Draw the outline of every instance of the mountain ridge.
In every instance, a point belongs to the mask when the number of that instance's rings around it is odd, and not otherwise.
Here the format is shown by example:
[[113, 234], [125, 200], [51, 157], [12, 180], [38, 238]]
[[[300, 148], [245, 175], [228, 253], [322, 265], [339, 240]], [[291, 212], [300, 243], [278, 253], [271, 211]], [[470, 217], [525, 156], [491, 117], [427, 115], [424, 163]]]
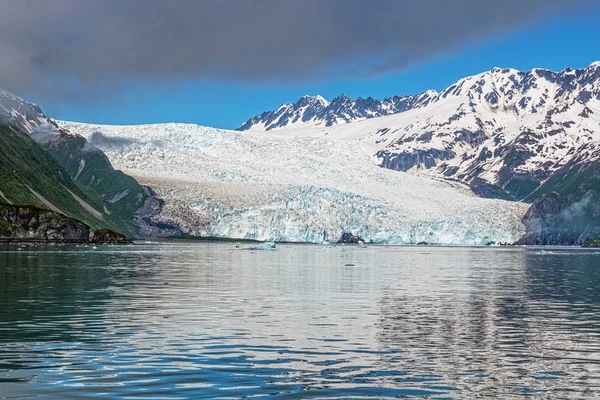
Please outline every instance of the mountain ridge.
[[[145, 215], [139, 215], [137, 211], [144, 208], [146, 202], [152, 200], [148, 190], [139, 185], [134, 179], [114, 169], [105, 154], [81, 136], [61, 128], [50, 118], [45, 115], [40, 107], [10, 92], [0, 89], [0, 140], [5, 146], [0, 151], [0, 161], [4, 160], [7, 165], [22, 165], [24, 171], [31, 169], [31, 173], [21, 176], [17, 174], [3, 176], [0, 186], [0, 203], [45, 207], [62, 213], [98, 228], [108, 227], [134, 237], [143, 234]], [[43, 193], [39, 196], [35, 195], [37, 186], [41, 184], [37, 176], [45, 176]], [[26, 165], [28, 159], [49, 167], [34, 174], [36, 164]], [[66, 203], [64, 210], [59, 210], [51, 204], [58, 202]], [[51, 195], [52, 201], [39, 200]], [[9, 153], [7, 145], [11, 145]]]
[[387, 98], [382, 101], [369, 97], [365, 98], [359, 97], [354, 101], [344, 94], [336, 97], [330, 102], [320, 95], [311, 96], [307, 95], [301, 97], [297, 102], [282, 104], [277, 110], [265, 112], [255, 117], [251, 118], [235, 130], [241, 131], [250, 130], [263, 130], [268, 131], [287, 127], [291, 124], [301, 125], [332, 126], [342, 123], [346, 123], [398, 113], [427, 104], [429, 99], [438, 92], [430, 90], [421, 94], [412, 96], [396, 96]]
[[[248, 130], [265, 131], [291, 127], [289, 126], [299, 121], [304, 122], [312, 122], [318, 126], [332, 126], [342, 121], [346, 123], [403, 112], [417, 107], [406, 107], [398, 106], [394, 107], [394, 103], [404, 100], [403, 105], [407, 105], [407, 100], [420, 99], [422, 101], [426, 98], [435, 101], [440, 96], [445, 96], [450, 91], [465, 81], [492, 73], [513, 73], [523, 75], [537, 73], [541, 75], [556, 74], [566, 74], [585, 70], [600, 67], [600, 61], [595, 61], [585, 68], [575, 69], [567, 67], [559, 72], [544, 68], [534, 68], [526, 72], [511, 68], [494, 67], [490, 70], [462, 78], [439, 92], [433, 89], [427, 90], [418, 94], [404, 95], [397, 95], [379, 100], [370, 96], [366, 98], [359, 97], [354, 101], [344, 93], [336, 97], [330, 102], [321, 95], [304, 95], [294, 103], [284, 103], [278, 109], [264, 112], [248, 119], [235, 130], [242, 131]], [[347, 104], [352, 102], [352, 106], [359, 115], [355, 118], [350, 120], [342, 115], [330, 116], [337, 111], [330, 108], [332, 104]], [[305, 107], [306, 116], [303, 112], [294, 114], [294, 118], [288, 118], [288, 110], [296, 111]], [[329, 119], [322, 115], [317, 115], [323, 108], [330, 115]], [[306, 98], [313, 100], [312, 104], [307, 104]], [[419, 107], [423, 102], [414, 102]]]
[[[466, 183], [483, 182], [495, 186], [494, 190], [514, 199], [526, 199], [554, 172], [566, 163], [577, 147], [600, 138], [600, 62], [595, 62], [586, 68], [577, 70], [569, 68], [556, 72], [539, 68], [524, 72], [509, 68], [498, 68], [461, 79], [440, 92], [428, 91], [420, 95], [390, 98], [383, 101], [372, 100], [370, 109], [360, 98], [354, 101], [344, 97], [344, 102], [354, 114], [347, 112], [340, 116], [332, 116], [331, 104], [317, 115], [309, 108], [292, 105], [281, 108], [275, 113], [266, 113], [245, 123], [238, 130], [266, 131], [309, 136], [327, 135], [334, 138], [355, 139], [363, 143], [382, 167], [404, 171], [417, 170], [444, 178], [452, 178]], [[385, 115], [378, 111], [383, 104], [392, 104], [390, 99], [403, 99], [399, 107], [384, 107]]]
[[[330, 102], [320, 96], [303, 96], [298, 102], [285, 104], [273, 112], [265, 112], [240, 127], [251, 132], [235, 132], [183, 124], [160, 124], [137, 126], [107, 126], [48, 121], [49, 129], [58, 129], [45, 146], [58, 140], [63, 146], [55, 156], [75, 180], [84, 175], [88, 186], [98, 182], [94, 173], [82, 174], [85, 146], [98, 147], [98, 154], [112, 170], [111, 161], [165, 195], [164, 209], [159, 202], [147, 208], [161, 213], [158, 223], [183, 227], [184, 231], [220, 236], [325, 241], [346, 234], [357, 235], [375, 243], [410, 243], [428, 236], [433, 243], [485, 243], [515, 241], [521, 244], [575, 244], [600, 236], [600, 223], [591, 223], [600, 213], [600, 188], [595, 179], [600, 168], [600, 61], [582, 69], [555, 72], [538, 68], [524, 73], [511, 68], [497, 68], [459, 80], [441, 92], [429, 91], [417, 96], [397, 96], [380, 101], [370, 98], [353, 100], [342, 94]], [[447, 210], [458, 205], [451, 202], [441, 207], [425, 193], [437, 198], [435, 181], [453, 188], [452, 198], [469, 189], [480, 197], [511, 200], [514, 204], [465, 202], [472, 203], [469, 213], [481, 213], [495, 233], [487, 239], [485, 231], [452, 219]], [[502, 210], [521, 220], [525, 235], [519, 240], [515, 239], [521, 228], [509, 219], [496, 226], [491, 218], [502, 218]], [[424, 176], [429, 180], [417, 181], [395, 172], [377, 172], [377, 166]], [[25, 118], [25, 127], [35, 122], [46, 123], [34, 109]], [[103, 199], [119, 201], [130, 193], [123, 190]], [[491, 214], [477, 208], [487, 204], [498, 208]], [[403, 198], [410, 202], [420, 197], [413, 211]], [[315, 210], [327, 210], [327, 215], [311, 214]], [[437, 210], [437, 220], [432, 220], [432, 210]], [[239, 162], [231, 163], [233, 154]], [[152, 153], [152, 163], [146, 159]]]
[[[580, 69], [567, 68], [557, 72], [539, 68], [524, 72], [509, 68], [497, 68], [461, 79], [440, 92], [432, 93], [427, 102], [397, 113], [379, 116], [357, 118], [347, 123], [323, 123], [324, 119], [309, 118], [302, 122], [303, 114], [287, 120], [273, 114], [261, 114], [272, 118], [277, 117], [276, 124], [265, 124], [264, 119], [252, 119], [240, 128], [292, 137], [323, 137], [356, 142], [381, 167], [465, 183], [479, 196], [534, 203], [523, 220], [528, 230], [520, 244], [575, 244], [600, 235], [595, 222], [600, 209], [600, 186], [596, 182], [596, 171], [600, 170], [600, 60]], [[577, 217], [572, 213], [573, 208], [578, 211]], [[362, 115], [369, 115], [368, 111], [362, 110]], [[578, 184], [563, 184], [572, 181]]]

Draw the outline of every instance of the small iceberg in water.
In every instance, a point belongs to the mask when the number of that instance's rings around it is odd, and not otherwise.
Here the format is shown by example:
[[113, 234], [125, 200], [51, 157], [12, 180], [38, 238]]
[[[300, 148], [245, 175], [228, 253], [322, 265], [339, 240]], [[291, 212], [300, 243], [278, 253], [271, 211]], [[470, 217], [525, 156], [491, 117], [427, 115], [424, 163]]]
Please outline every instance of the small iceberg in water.
[[243, 249], [245, 250], [264, 250], [269, 251], [276, 250], [276, 246], [275, 242], [271, 241], [272, 242], [265, 242], [255, 246], [250, 246]]

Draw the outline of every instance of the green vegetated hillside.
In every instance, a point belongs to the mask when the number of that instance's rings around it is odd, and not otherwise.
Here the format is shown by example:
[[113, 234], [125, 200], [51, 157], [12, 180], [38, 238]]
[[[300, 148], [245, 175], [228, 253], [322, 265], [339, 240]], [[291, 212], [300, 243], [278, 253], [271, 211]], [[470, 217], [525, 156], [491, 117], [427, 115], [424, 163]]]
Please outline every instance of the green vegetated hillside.
[[135, 179], [113, 168], [105, 154], [98, 149], [90, 145], [86, 139], [78, 135], [63, 132], [60, 134], [52, 137], [42, 144], [45, 150], [57, 160], [73, 180], [89, 197], [97, 199], [102, 205], [102, 210], [121, 226], [122, 230], [132, 235], [137, 235], [138, 231], [136, 216], [136, 211], [142, 207], [147, 197], [146, 191]]
[[[107, 227], [118, 230], [132, 237], [140, 235], [140, 226], [142, 218], [135, 213], [144, 206], [148, 196], [147, 191], [132, 178], [114, 169], [103, 152], [89, 144], [85, 138], [61, 129], [57, 124], [44, 114], [40, 107], [0, 88], [0, 124], [4, 125], [1, 150], [4, 163], [0, 185], [0, 202], [13, 202], [19, 205], [32, 205], [59, 211], [67, 215], [88, 223], [93, 227]], [[14, 173], [7, 169], [9, 165], [18, 173]], [[43, 174], [35, 174], [36, 169], [43, 170]]]
[[134, 235], [133, 231], [129, 225], [117, 220], [104, 212], [102, 199], [92, 195], [75, 182], [57, 160], [27, 135], [13, 127], [4, 125], [0, 129], [0, 203], [37, 207], [54, 211], [83, 222], [95, 229], [102, 228], [107, 228], [122, 232], [128, 235]]

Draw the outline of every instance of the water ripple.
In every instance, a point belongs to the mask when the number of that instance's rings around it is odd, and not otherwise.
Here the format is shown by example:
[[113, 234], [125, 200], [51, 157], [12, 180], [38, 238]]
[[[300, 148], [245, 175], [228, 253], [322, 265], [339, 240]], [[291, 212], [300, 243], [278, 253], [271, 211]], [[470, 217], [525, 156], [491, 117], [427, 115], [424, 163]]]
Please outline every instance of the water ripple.
[[276, 251], [251, 254], [235, 250], [235, 244], [166, 242], [129, 246], [70, 247], [10, 246], [0, 248], [0, 398], [269, 398], [280, 399], [313, 398], [343, 399], [415, 397], [437, 399], [464, 398], [600, 398], [600, 252], [573, 250], [432, 248], [356, 247], [279, 245]]

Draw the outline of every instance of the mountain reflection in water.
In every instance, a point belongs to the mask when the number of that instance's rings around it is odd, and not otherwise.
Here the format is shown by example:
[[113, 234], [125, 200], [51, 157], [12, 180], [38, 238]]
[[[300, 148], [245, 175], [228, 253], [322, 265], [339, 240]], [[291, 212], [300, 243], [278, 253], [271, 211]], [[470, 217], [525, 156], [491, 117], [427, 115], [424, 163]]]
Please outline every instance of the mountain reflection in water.
[[600, 396], [600, 251], [573, 249], [371, 247], [278, 245], [276, 251], [243, 251], [231, 243], [164, 242], [131, 246], [59, 247], [6, 246], [0, 248], [0, 397], [80, 398], [84, 397], [239, 398], [343, 398], [415, 396], [430, 398], [591, 398]]

